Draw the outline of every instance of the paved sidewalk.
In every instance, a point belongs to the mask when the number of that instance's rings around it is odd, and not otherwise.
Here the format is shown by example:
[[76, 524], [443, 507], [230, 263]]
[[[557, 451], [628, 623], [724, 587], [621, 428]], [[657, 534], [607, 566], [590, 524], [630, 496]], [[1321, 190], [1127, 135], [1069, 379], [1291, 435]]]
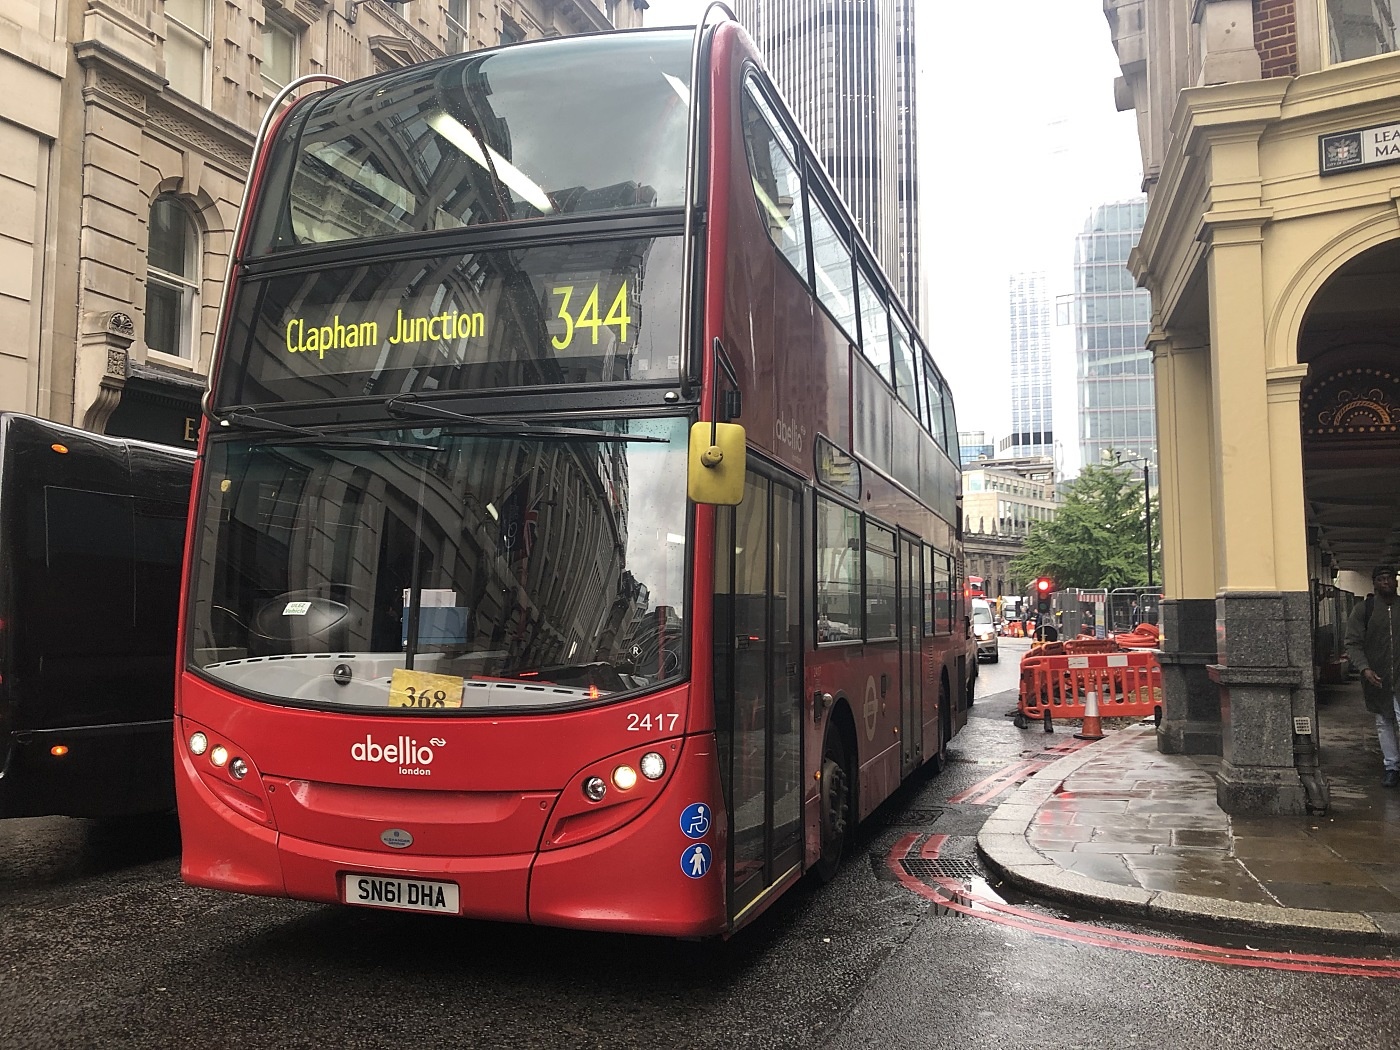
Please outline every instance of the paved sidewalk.
[[[1221, 760], [1211, 756], [1160, 755], [1152, 725], [1129, 724], [1043, 769], [1008, 798], [982, 828], [977, 844], [986, 860], [1012, 884], [1033, 895], [1075, 905], [1181, 924], [1308, 934], [1318, 938], [1400, 945], [1400, 790], [1381, 787], [1381, 762], [1372, 717], [1365, 711], [1357, 684], [1324, 688], [1318, 693], [1323, 765], [1332, 803], [1326, 816], [1230, 817], [1217, 807], [1212, 773]], [[1079, 729], [1074, 722], [1055, 725], [1060, 740]]]

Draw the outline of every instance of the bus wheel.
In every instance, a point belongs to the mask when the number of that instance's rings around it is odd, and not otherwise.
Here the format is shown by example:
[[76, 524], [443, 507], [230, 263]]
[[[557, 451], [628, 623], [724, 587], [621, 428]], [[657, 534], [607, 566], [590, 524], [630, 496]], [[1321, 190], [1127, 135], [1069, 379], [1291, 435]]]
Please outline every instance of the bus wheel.
[[821, 768], [821, 856], [813, 869], [819, 881], [825, 883], [833, 879], [839, 867], [849, 832], [852, 805], [849, 758], [843, 737], [834, 726], [829, 726], [825, 735]]
[[924, 767], [927, 776], [933, 776], [942, 772], [947, 762], [947, 750], [951, 723], [950, 692], [946, 675], [940, 680], [938, 718], [939, 733], [937, 749], [927, 760]]

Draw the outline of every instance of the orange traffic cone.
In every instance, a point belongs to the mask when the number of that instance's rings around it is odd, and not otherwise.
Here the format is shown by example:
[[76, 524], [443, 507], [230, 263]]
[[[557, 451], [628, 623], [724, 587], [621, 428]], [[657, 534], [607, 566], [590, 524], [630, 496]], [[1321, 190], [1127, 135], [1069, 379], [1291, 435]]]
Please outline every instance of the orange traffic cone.
[[1078, 739], [1091, 740], [1103, 739], [1104, 735], [1102, 728], [1097, 699], [1097, 691], [1089, 689], [1086, 693], [1086, 710], [1080, 732], [1073, 735]]

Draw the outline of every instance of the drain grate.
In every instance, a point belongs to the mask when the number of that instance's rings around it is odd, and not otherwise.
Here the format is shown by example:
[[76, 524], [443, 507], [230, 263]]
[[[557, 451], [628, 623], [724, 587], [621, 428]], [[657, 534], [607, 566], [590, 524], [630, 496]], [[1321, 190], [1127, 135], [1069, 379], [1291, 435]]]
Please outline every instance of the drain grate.
[[975, 863], [967, 859], [907, 859], [900, 862], [907, 874], [920, 878], [949, 878], [966, 879], [981, 878], [981, 873]]
[[885, 826], [924, 826], [937, 820], [943, 813], [943, 809], [933, 808], [909, 808], [899, 811], [890, 813], [884, 820]]

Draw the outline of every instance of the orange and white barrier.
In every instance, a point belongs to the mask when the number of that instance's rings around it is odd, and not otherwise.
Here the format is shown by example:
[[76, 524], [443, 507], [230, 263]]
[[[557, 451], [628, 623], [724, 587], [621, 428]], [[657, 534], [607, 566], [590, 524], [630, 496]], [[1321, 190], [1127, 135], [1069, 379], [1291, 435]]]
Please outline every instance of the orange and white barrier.
[[1017, 725], [1023, 727], [1032, 719], [1044, 721], [1049, 732], [1053, 719], [1088, 719], [1091, 699], [1094, 707], [1093, 717], [1098, 721], [1105, 717], [1151, 717], [1159, 715], [1162, 701], [1162, 678], [1155, 652], [1148, 650], [1108, 652], [1067, 652], [1040, 654], [1033, 651], [1022, 660]]

